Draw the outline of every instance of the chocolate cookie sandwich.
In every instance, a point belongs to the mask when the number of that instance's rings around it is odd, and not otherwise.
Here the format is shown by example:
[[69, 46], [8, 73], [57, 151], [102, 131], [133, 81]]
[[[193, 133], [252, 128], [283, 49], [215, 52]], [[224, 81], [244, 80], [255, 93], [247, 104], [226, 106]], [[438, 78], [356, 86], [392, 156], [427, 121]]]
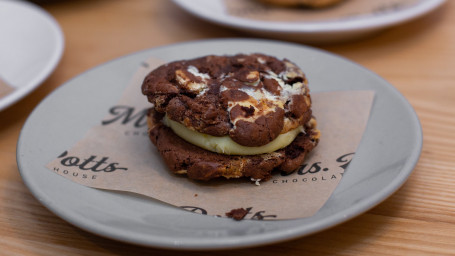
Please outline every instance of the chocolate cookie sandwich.
[[232, 56], [207, 56], [190, 60], [177, 61], [160, 66], [146, 76], [142, 85], [142, 92], [153, 105], [149, 112], [148, 118], [150, 139], [156, 147], [170, 170], [177, 174], [186, 174], [189, 178], [197, 180], [208, 180], [219, 177], [232, 178], [249, 177], [253, 180], [267, 180], [274, 170], [288, 173], [293, 171], [303, 163], [306, 154], [317, 145], [320, 134], [316, 127], [316, 122], [312, 115], [310, 95], [305, 74], [292, 62], [261, 54], [239, 55]]

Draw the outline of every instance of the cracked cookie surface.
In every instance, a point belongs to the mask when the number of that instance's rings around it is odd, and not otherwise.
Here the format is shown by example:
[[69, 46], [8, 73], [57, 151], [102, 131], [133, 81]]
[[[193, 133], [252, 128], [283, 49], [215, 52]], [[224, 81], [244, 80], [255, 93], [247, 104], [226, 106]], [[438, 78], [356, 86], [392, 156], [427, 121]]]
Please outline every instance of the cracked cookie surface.
[[142, 87], [142, 91], [154, 105], [157, 112], [166, 113], [171, 120], [178, 122], [193, 130], [214, 136], [229, 136], [238, 144], [252, 147], [265, 145], [273, 140], [279, 135], [287, 132], [309, 121], [311, 117], [311, 100], [306, 78], [303, 72], [292, 62], [261, 54], [246, 55], [240, 54], [233, 56], [207, 56], [190, 60], [177, 61], [162, 66], [151, 72], [144, 80]]

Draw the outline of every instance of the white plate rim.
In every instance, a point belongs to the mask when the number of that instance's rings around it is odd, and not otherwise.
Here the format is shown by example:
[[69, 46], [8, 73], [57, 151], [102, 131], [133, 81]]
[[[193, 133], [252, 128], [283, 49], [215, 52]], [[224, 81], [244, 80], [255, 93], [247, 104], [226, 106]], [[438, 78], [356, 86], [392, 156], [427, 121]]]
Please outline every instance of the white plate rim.
[[[414, 110], [404, 97], [390, 84], [383, 80], [384, 84], [391, 94], [401, 99], [409, 115], [412, 115], [414, 132], [418, 135], [415, 142], [417, 146], [414, 148], [412, 154], [397, 176], [386, 186], [385, 186], [367, 201], [365, 200], [355, 205], [355, 209], [350, 208], [336, 214], [336, 218], [332, 218], [327, 221], [323, 220], [302, 226], [298, 226], [279, 231], [253, 235], [248, 237], [243, 237], [239, 238], [233, 237], [224, 238], [220, 240], [207, 238], [206, 242], [196, 238], [183, 241], [175, 241], [168, 237], [154, 236], [152, 239], [139, 236], [133, 232], [117, 233], [119, 231], [106, 226], [104, 229], [94, 228], [87, 220], [80, 216], [76, 216], [66, 209], [62, 208], [55, 204], [52, 199], [45, 196], [41, 191], [40, 185], [33, 182], [29, 177], [31, 170], [25, 170], [23, 167], [24, 158], [23, 160], [24, 143], [22, 139], [24, 131], [29, 125], [29, 118], [25, 124], [18, 141], [17, 154], [18, 164], [19, 170], [25, 184], [36, 198], [45, 206], [57, 215], [70, 223], [87, 231], [109, 238], [144, 246], [149, 246], [168, 249], [191, 250], [206, 250], [242, 248], [270, 244], [288, 240], [315, 233], [324, 230], [351, 219], [367, 211], [386, 199], [402, 186], [411, 173], [419, 158], [422, 146], [422, 130], [417, 116]], [[255, 43], [260, 42], [292, 46], [310, 49], [341, 59], [355, 65], [379, 79], [383, 79], [365, 68], [342, 57], [317, 49], [294, 44], [267, 40], [237, 39], [223, 39], [219, 40], [215, 39], [181, 43], [149, 49], [157, 51], [161, 49], [183, 46], [188, 47], [202, 43], [247, 42]], [[94, 70], [112, 62], [120, 61], [128, 55], [101, 65], [91, 70]], [[74, 80], [91, 71], [88, 71], [72, 79]], [[32, 116], [40, 107], [41, 104], [33, 111]], [[63, 84], [57, 91], [66, 87]], [[53, 97], [53, 93], [45, 99]]]
[[193, 1], [181, 0], [173, 0], [175, 4], [192, 14], [205, 20], [221, 25], [254, 31], [285, 33], [298, 34], [296, 33], [309, 34], [338, 33], [343, 32], [373, 30], [405, 22], [419, 17], [434, 10], [443, 4], [446, 0], [433, 0], [421, 1], [417, 4], [411, 7], [399, 11], [387, 13], [375, 16], [368, 16], [364, 17], [360, 16], [356, 18], [345, 20], [333, 20], [309, 22], [273, 22], [248, 19], [232, 16], [226, 13], [214, 13], [204, 10], [205, 7], [195, 6]]
[[0, 99], [0, 111], [7, 108], [23, 98], [34, 90], [42, 84], [51, 74], [54, 71], [62, 57], [64, 50], [65, 41], [63, 32], [59, 24], [54, 17], [45, 10], [37, 5], [32, 3], [23, 1], [4, 0], [0, 1], [0, 5], [5, 2], [26, 8], [30, 8], [49, 22], [51, 28], [53, 29], [55, 37], [54, 38], [57, 46], [54, 51], [52, 56], [50, 56], [46, 66], [44, 66], [40, 74], [27, 84], [14, 89], [13, 91]]

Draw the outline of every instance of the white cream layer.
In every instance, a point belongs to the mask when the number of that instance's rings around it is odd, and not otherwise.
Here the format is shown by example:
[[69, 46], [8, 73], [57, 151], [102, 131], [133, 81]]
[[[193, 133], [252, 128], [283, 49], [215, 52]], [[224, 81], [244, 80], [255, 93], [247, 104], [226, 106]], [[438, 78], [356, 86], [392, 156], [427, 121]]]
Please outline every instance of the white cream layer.
[[213, 152], [230, 155], [254, 155], [273, 152], [284, 147], [288, 146], [303, 129], [302, 125], [286, 133], [280, 135], [268, 144], [257, 147], [250, 147], [241, 145], [232, 140], [229, 136], [225, 136], [219, 137], [201, 133], [190, 129], [179, 123], [170, 119], [166, 115], [163, 119], [163, 123], [174, 131], [181, 138], [192, 144]]

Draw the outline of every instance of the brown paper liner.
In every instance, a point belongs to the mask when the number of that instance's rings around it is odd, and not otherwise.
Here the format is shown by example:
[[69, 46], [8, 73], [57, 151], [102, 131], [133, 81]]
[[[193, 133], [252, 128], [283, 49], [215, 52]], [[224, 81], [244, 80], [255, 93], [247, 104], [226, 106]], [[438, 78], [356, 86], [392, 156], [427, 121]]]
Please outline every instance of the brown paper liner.
[[297, 170], [289, 175], [275, 174], [270, 181], [262, 182], [258, 186], [246, 179], [224, 179], [202, 182], [190, 180], [183, 176], [174, 175], [168, 171], [158, 152], [147, 136], [147, 128], [145, 114], [150, 105], [140, 91], [140, 86], [146, 74], [163, 62], [155, 59], [151, 59], [143, 63], [138, 63], [138, 69], [117, 105], [111, 107], [108, 115], [96, 126], [91, 128], [84, 138], [64, 152], [56, 152], [57, 158], [47, 165], [49, 169], [77, 183], [94, 188], [133, 192], [151, 197], [172, 205], [203, 214], [223, 216], [232, 209], [243, 208], [249, 210], [245, 218], [270, 220], [300, 218], [311, 216], [319, 210], [332, 193], [340, 181], [349, 163], [353, 157], [366, 125], [375, 93], [369, 91], [347, 91], [316, 93], [312, 94], [313, 104], [313, 112], [317, 119], [322, 135], [319, 145], [309, 154], [305, 163]]
[[13, 91], [14, 91], [14, 88], [7, 84], [6, 81], [2, 80], [1, 76], [0, 79], [0, 98], [1, 98], [7, 95]]

